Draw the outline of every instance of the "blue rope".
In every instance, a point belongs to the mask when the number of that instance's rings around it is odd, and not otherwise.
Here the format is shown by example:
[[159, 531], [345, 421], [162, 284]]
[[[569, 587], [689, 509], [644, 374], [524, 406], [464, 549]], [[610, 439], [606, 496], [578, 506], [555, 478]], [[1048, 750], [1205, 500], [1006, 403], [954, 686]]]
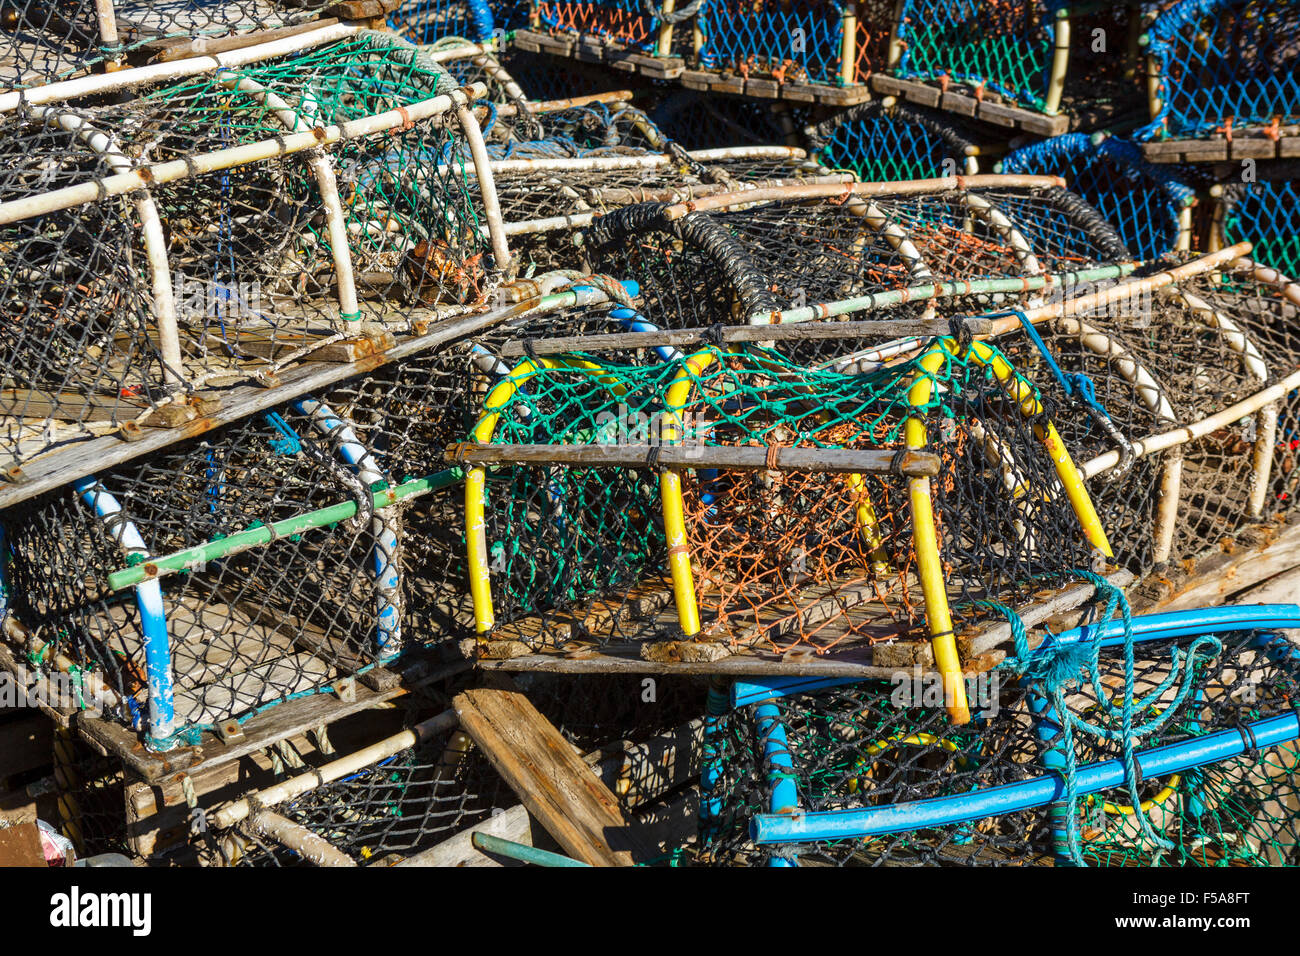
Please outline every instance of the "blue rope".
[[1109, 420], [1113, 420], [1104, 406], [1097, 398], [1095, 384], [1087, 374], [1082, 372], [1067, 373], [1062, 370], [1034, 326], [1022, 310], [1010, 310], [1009, 311], [988, 316], [988, 318], [997, 318], [1014, 315], [1019, 321], [1027, 336], [1043, 357], [1049, 369], [1067, 397], [1081, 402], [1099, 415]]
[[[1223, 650], [1221, 641], [1213, 635], [1198, 636], [1184, 653], [1173, 647], [1169, 671], [1160, 684], [1140, 699], [1135, 700], [1135, 660], [1131, 609], [1122, 590], [1092, 571], [1076, 569], [1065, 573], [1092, 583], [1098, 596], [1105, 595], [1107, 605], [1099, 620], [1110, 621], [1118, 610], [1123, 623], [1124, 687], [1119, 704], [1107, 693], [1100, 674], [1100, 650], [1104, 629], [1096, 628], [1091, 640], [1056, 646], [1049, 631], [1049, 641], [1034, 651], [1029, 651], [1024, 624], [1011, 608], [989, 601], [974, 602], [1001, 613], [1010, 623], [1017, 656], [1002, 665], [1021, 673], [1023, 679], [1040, 684], [1050, 702], [1063, 739], [1059, 750], [1065, 764], [1061, 772], [1064, 788], [1066, 855], [1074, 865], [1085, 867], [1078, 824], [1077, 761], [1074, 742], [1076, 729], [1099, 740], [1120, 743], [1129, 800], [1143, 835], [1158, 847], [1169, 851], [1175, 844], [1156, 833], [1141, 806], [1135, 752], [1140, 742], [1163, 728], [1182, 707], [1192, 687], [1197, 659], [1214, 657]], [[1066, 709], [1065, 690], [1086, 680], [1093, 686], [1101, 712], [1111, 717], [1111, 727], [1092, 722]], [[1162, 706], [1153, 719], [1135, 726], [1135, 714], [1153, 708], [1181, 677], [1181, 684], [1172, 700]], [[1119, 727], [1112, 725], [1117, 711]]]

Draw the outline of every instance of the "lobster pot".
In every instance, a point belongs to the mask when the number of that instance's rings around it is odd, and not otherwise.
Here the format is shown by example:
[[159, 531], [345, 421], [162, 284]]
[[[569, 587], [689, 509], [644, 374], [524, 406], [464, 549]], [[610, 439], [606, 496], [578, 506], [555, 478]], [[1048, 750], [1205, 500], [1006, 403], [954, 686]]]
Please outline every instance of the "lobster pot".
[[706, 4], [698, 19], [704, 42], [695, 51], [704, 70], [775, 79], [782, 83], [840, 87], [865, 83], [870, 74], [885, 68], [895, 5], [889, 0], [800, 0], [784, 3], [761, 0], [757, 4], [728, 0]]
[[971, 134], [956, 125], [944, 114], [904, 104], [887, 107], [873, 101], [852, 108], [808, 129], [808, 141], [822, 162], [832, 168], [850, 170], [864, 181], [882, 182], [977, 174], [979, 170], [978, 147], [970, 138]]
[[1282, 162], [1258, 167], [1259, 179], [1251, 183], [1233, 183], [1222, 186], [1218, 214], [1219, 240], [1226, 245], [1249, 240], [1253, 245], [1251, 255], [1256, 261], [1289, 276], [1300, 274], [1300, 185], [1300, 162]]
[[97, 63], [116, 61], [145, 45], [183, 37], [207, 38], [303, 24], [316, 18], [329, 0], [102, 0], [69, 0], [55, 4], [28, 0], [7, 4], [0, 20], [0, 58], [6, 65], [0, 79], [0, 87], [28, 86], [53, 81], [84, 70]]
[[[1033, 416], [1035, 391], [995, 351], [977, 343], [967, 358], [954, 358], [948, 340], [912, 362], [868, 376], [808, 370], [770, 349], [725, 353], [709, 348], [687, 358], [661, 348], [657, 365], [618, 365], [581, 356], [545, 356], [523, 365], [490, 397], [475, 437], [481, 444], [589, 444], [581, 465], [471, 471], [467, 492], [469, 550], [480, 638], [556, 648], [577, 637], [609, 643], [682, 637], [728, 650], [748, 648], [776, 651], [898, 638], [928, 622], [933, 634], [953, 640], [949, 613], [974, 624], [983, 613], [969, 604], [978, 596], [1027, 594], [1036, 575], [1065, 574], [1106, 544], [1065, 453], [1056, 471], [1047, 448], [1055, 432]], [[905, 448], [932, 450], [944, 460], [936, 481], [885, 469], [861, 474], [787, 468], [728, 468], [727, 454], [756, 446], [781, 449], [887, 449], [891, 457]], [[656, 469], [654, 461], [600, 465], [607, 445], [642, 446], [661, 440], [723, 457], [717, 463]]]
[[1202, 139], [1252, 128], [1267, 128], [1275, 136], [1280, 128], [1300, 124], [1300, 10], [1288, 0], [1184, 0], [1163, 11], [1146, 33], [1151, 122], [1136, 133], [1138, 140]]
[[[1082, 202], [1060, 187], [973, 189], [898, 188], [896, 196], [868, 183], [862, 186], [827, 185], [811, 195], [805, 187], [790, 187], [790, 200], [781, 200], [779, 190], [768, 193], [769, 201], [754, 203], [744, 191], [695, 203], [695, 211], [647, 203], [618, 210], [597, 220], [584, 233], [592, 268], [609, 274], [635, 276], [640, 284], [646, 318], [669, 328], [765, 321], [774, 311], [871, 295], [895, 297], [862, 304], [862, 309], [907, 301], [902, 290], [939, 279], [977, 280], [1049, 273], [1094, 263], [1123, 261], [1128, 257], [1114, 232]], [[909, 309], [924, 311], [926, 295]]]
[[[1253, 399], [1294, 370], [1296, 361], [1280, 347], [1288, 337], [1282, 308], [1262, 297], [1243, 294], [1217, 280], [1176, 287], [1116, 304], [1103, 313], [1060, 318], [1042, 327], [1043, 341], [1061, 369], [1090, 383], [1102, 411], [1064, 393], [1061, 383], [1044, 368], [1029, 342], [1007, 346], [1016, 359], [1048, 383], [1044, 389], [1053, 408], [1070, 408], [1074, 414], [1061, 414], [1063, 439], [1081, 465], [1119, 559], [1139, 576], [1166, 563], [1188, 561], [1221, 546], [1274, 508], [1274, 468], [1291, 472], [1277, 438], [1278, 407]], [[1205, 429], [1197, 425], [1244, 401], [1250, 411]], [[1196, 425], [1197, 436], [1179, 435], [1177, 444], [1156, 444], [1156, 436]], [[1131, 454], [1134, 442], [1143, 443], [1141, 458]]]
[[[1125, 689], [1122, 622], [1112, 621], [1090, 672], [1081, 670], [1055, 692], [1034, 672], [1002, 667], [971, 679], [977, 717], [959, 728], [948, 722], [924, 678], [851, 684], [833, 679], [786, 678], [733, 686], [730, 701], [719, 700], [706, 742], [701, 821], [701, 862], [717, 865], [949, 866], [1048, 865], [1280, 866], [1300, 861], [1300, 834], [1296, 826], [1300, 749], [1288, 696], [1296, 685], [1295, 646], [1274, 634], [1193, 624], [1190, 637], [1141, 634], [1143, 618], [1135, 618], [1133, 687]], [[1136, 783], [1137, 807], [1124, 777], [1124, 748], [1116, 734], [1128, 708], [1143, 774]], [[1071, 805], [1063, 780], [1073, 777], [1080, 791]], [[1176, 772], [1154, 772], [1160, 750]], [[1223, 743], [1222, 751], [1199, 750], [1208, 736]], [[1248, 734], [1239, 725], [1257, 733], [1258, 751], [1249, 753]], [[1093, 776], [1086, 771], [1101, 766], [1110, 772]]]
[[[1257, 397], [1250, 402], [1259, 410], [1231, 425], [1244, 438], [1249, 437], [1251, 419], [1256, 425], [1251, 457], [1256, 462], [1248, 517], [1289, 515], [1295, 507], [1300, 481], [1297, 465], [1300, 440], [1300, 379], [1295, 372], [1300, 362], [1300, 335], [1297, 331], [1297, 320], [1300, 316], [1300, 287], [1287, 277], [1251, 261], [1241, 261], [1224, 273], [1181, 283], [1182, 290], [1210, 308], [1208, 314], [1220, 316], [1244, 332], [1263, 358], [1269, 387], [1277, 392], [1277, 397], [1261, 404]], [[1271, 446], [1269, 473], [1265, 480], [1262, 465], [1265, 449]]]
[[1155, 166], [1142, 159], [1140, 149], [1129, 141], [1108, 137], [1098, 141], [1086, 134], [1070, 133], [1026, 146], [1009, 154], [1000, 164], [1000, 172], [1060, 175], [1070, 184], [1070, 188], [1100, 213], [1114, 227], [1126, 245], [1139, 260], [1154, 259], [1172, 251], [1191, 249], [1191, 208], [1195, 201], [1195, 189], [1178, 178], [1176, 169]]
[[[4, 455], [19, 461], [69, 437], [100, 434], [145, 420], [179, 392], [225, 386], [362, 332], [362, 318], [403, 330], [413, 320], [462, 310], [484, 294], [486, 236], [463, 180], [468, 157], [445, 115], [456, 102], [394, 135], [354, 135], [327, 151], [281, 149], [276, 141], [308, 130], [428, 100], [455, 82], [440, 71], [425, 71], [410, 57], [390, 61], [370, 36], [276, 63], [259, 64], [143, 91], [140, 98], [92, 110], [56, 106], [24, 108], [0, 117], [7, 160], [0, 184], [0, 234], [7, 250], [0, 280], [7, 331], [3, 340]], [[141, 167], [173, 171], [141, 178], [153, 184], [122, 196], [94, 184]], [[91, 186], [101, 195], [77, 206], [49, 200], [60, 188]], [[263, 149], [266, 159], [239, 163], [239, 147]]]
[[256, 816], [216, 835], [223, 865], [258, 867], [320, 865], [326, 861], [314, 852], [322, 841], [330, 846], [334, 860], [340, 855], [355, 865], [388, 866], [433, 847], [518, 801], [465, 732], [453, 730], [440, 733], [349, 775], [317, 787], [273, 809], [293, 825], [290, 836], [257, 827]]
[[410, 41], [420, 45], [431, 44], [446, 38], [462, 38], [481, 43], [492, 42], [497, 27], [507, 30], [513, 27], [495, 21], [492, 6], [485, 0], [403, 0], [388, 17], [389, 28]]
[[[661, 56], [669, 56], [670, 52], [688, 49], [690, 41], [689, 32], [679, 25], [676, 31], [638, 0], [532, 0], [530, 18], [534, 29], [598, 38], [625, 49]], [[660, 49], [666, 38], [671, 49]]]
[[683, 89], [668, 94], [651, 113], [655, 121], [668, 135], [687, 149], [705, 149], [741, 145], [756, 145], [798, 142], [797, 130], [807, 122], [809, 108], [786, 103], [778, 104], [754, 98]]
[[[15, 506], [6, 513], [5, 532], [12, 555], [9, 571], [10, 610], [46, 648], [42, 666], [71, 668], [108, 688], [116, 701], [110, 716], [146, 733], [150, 747], [162, 750], [197, 739], [198, 732], [246, 718], [276, 703], [318, 691], [335, 678], [363, 672], [400, 651], [400, 584], [395, 530], [383, 518], [368, 521], [372, 460], [327, 411], [309, 400], [224, 427], [205, 440], [185, 442]], [[344, 503], [363, 514], [361, 521], [325, 520], [319, 510]], [[314, 517], [283, 536], [275, 523], [305, 515]], [[144, 560], [185, 553], [148, 571], [132, 573]], [[248, 535], [260, 536], [261, 546], [247, 547]], [[114, 572], [127, 572], [128, 582], [115, 579]]]

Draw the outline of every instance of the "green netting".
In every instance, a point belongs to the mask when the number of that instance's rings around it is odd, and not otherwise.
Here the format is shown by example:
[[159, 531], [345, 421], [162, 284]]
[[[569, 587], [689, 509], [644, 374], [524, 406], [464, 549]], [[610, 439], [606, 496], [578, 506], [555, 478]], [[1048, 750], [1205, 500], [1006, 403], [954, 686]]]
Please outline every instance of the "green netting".
[[902, 51], [895, 76], [932, 80], [942, 78], [986, 88], [1016, 102], [1041, 110], [1046, 106], [1047, 87], [1054, 40], [1056, 4], [1050, 0], [909, 0], [903, 5], [899, 30]]
[[[898, 474], [846, 475], [686, 467], [680, 495], [662, 480], [652, 453], [644, 466], [603, 467], [596, 449], [581, 467], [501, 467], [486, 474], [484, 558], [492, 585], [495, 637], [555, 646], [577, 635], [609, 640], [672, 635], [675, 624], [645, 620], [666, 604], [664, 516], [679, 506], [684, 511], [685, 541], [700, 617], [698, 639], [785, 649], [804, 642], [825, 649], [849, 638], [873, 640], [902, 634], [923, 621], [907, 480]], [[618, 365], [584, 356], [555, 356], [522, 363], [485, 405], [500, 417], [480, 423], [477, 440], [511, 444], [843, 448], [902, 448], [908, 418], [926, 423], [930, 450], [942, 458], [941, 475], [930, 483], [944, 572], [954, 605], [980, 596], [1026, 594], [1034, 577], [1090, 563], [1092, 550], [1043, 443], [1050, 427], [1033, 386], [1014, 372], [992, 348], [958, 358], [954, 341], [946, 338], [924, 357], [864, 375], [807, 370], [771, 348], [726, 353], [715, 349], [645, 365]], [[678, 588], [676, 604], [683, 627], [696, 609]], [[965, 621], [980, 617], [968, 606]]]

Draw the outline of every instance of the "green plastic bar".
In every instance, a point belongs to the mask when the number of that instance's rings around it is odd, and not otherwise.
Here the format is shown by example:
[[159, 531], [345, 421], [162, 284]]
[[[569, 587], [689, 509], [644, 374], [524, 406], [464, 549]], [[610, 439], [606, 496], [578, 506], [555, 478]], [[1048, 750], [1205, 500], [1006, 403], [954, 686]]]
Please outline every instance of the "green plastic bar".
[[[159, 578], [258, 547], [278, 538], [293, 535], [348, 519], [357, 513], [356, 501], [348, 501], [277, 521], [272, 524], [255, 527], [163, 556], [150, 558], [139, 564], [113, 572], [107, 577], [110, 590], [117, 591], [132, 587], [146, 580]], [[451, 486], [464, 478], [464, 472], [458, 466], [428, 476], [404, 482], [392, 488], [372, 492], [373, 509], [377, 511], [401, 501], [433, 492]]]
[[1073, 272], [1012, 278], [935, 282], [804, 307], [772, 312], [755, 313], [748, 320], [750, 324], [789, 323], [809, 321], [894, 306], [911, 301], [923, 301], [934, 298], [949, 298], [966, 295], [1008, 293], [1039, 290], [1050, 284], [1063, 285], [1122, 278], [1132, 273], [1136, 266], [1133, 262]]
[[547, 867], [589, 867], [589, 864], [555, 853], [505, 839], [476, 830], [471, 836], [472, 845], [481, 851], [535, 865]]

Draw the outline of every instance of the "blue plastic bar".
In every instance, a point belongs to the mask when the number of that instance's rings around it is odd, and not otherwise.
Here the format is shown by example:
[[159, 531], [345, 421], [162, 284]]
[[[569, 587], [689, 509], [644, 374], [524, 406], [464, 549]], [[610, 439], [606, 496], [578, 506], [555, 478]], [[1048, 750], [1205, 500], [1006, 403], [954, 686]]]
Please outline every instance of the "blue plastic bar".
[[709, 796], [722, 778], [725, 764], [724, 755], [719, 745], [719, 736], [725, 724], [725, 718], [728, 711], [726, 692], [714, 681], [710, 686], [707, 694], [706, 713], [701, 760], [701, 776], [700, 787], [702, 796], [699, 812], [702, 832], [706, 832], [721, 815], [724, 804], [723, 796]]
[[[1064, 797], [1064, 781], [1059, 775], [1048, 774], [1020, 782], [972, 792], [885, 806], [791, 815], [757, 814], [749, 826], [752, 840], [757, 844], [820, 842], [858, 838], [979, 820], [1045, 805]], [[1248, 751], [1247, 737], [1235, 728], [1176, 743], [1139, 751], [1136, 755], [1144, 777], [1165, 776], [1239, 756]], [[1121, 760], [1106, 760], [1078, 767], [1076, 778], [1077, 794], [1086, 795], [1119, 786], [1126, 778]], [[1300, 738], [1300, 717], [1294, 712], [1254, 722], [1248, 725], [1259, 750], [1275, 746]]]
[[[764, 741], [764, 755], [770, 793], [769, 810], [772, 814], [788, 814], [797, 810], [798, 801], [797, 786], [791, 774], [793, 762], [788, 743], [785, 727], [779, 710], [774, 704], [766, 703], [758, 707], [755, 714], [757, 736]], [[773, 856], [769, 865], [775, 867], [789, 867], [797, 865], [793, 859], [780, 856]]]
[[[140, 616], [145, 657], [149, 715], [149, 725], [145, 741], [151, 750], [166, 751], [178, 746], [180, 741], [175, 735], [174, 686], [169, 636], [160, 581], [148, 580], [135, 586], [134, 590]], [[92, 474], [73, 483], [74, 490], [101, 521], [107, 533], [127, 555], [148, 556], [149, 551], [134, 524], [124, 517], [120, 503], [99, 484]]]

